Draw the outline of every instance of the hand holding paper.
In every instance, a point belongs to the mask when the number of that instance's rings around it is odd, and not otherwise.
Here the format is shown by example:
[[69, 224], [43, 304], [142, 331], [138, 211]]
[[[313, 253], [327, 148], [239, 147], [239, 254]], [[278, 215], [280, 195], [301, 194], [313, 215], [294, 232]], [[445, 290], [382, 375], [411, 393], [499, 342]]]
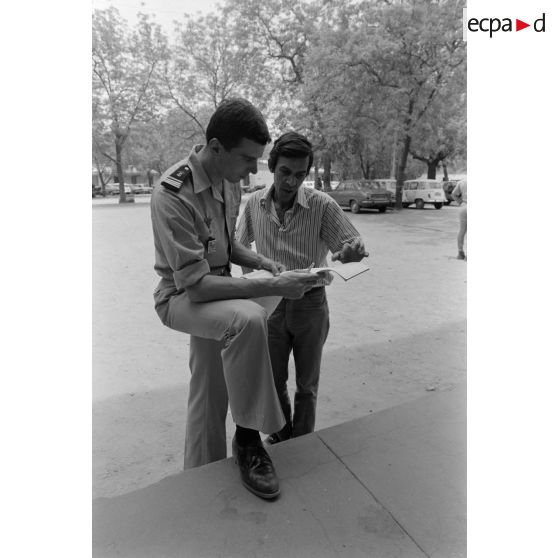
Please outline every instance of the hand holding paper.
[[[335, 273], [346, 281], [370, 269], [368, 266], [359, 262], [351, 262], [351, 263], [336, 265], [336, 266], [316, 268], [312, 268], [308, 270], [300, 270], [283, 272], [287, 274], [298, 273], [296, 274], [305, 273], [318, 274], [330, 271]], [[248, 279], [255, 278], [270, 277], [273, 275], [269, 272], [264, 270], [261, 270], [243, 275], [243, 277]]]

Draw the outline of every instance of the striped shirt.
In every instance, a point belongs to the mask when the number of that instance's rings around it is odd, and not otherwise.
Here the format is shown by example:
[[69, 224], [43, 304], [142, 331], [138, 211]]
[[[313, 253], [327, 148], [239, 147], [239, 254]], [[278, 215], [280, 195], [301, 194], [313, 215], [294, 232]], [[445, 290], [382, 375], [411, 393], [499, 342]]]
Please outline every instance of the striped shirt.
[[[273, 186], [264, 190], [257, 191], [249, 198], [237, 226], [236, 238], [245, 246], [250, 246], [254, 241], [257, 252], [270, 259], [284, 264], [288, 270], [307, 268], [314, 263], [313, 267], [324, 267], [328, 265], [326, 258], [328, 251], [335, 252], [341, 250], [344, 244], [359, 238], [359, 234], [335, 200], [323, 192], [302, 186], [298, 190], [293, 206], [285, 213], [283, 223], [279, 220], [272, 197]], [[329, 272], [326, 277], [318, 283], [326, 286], [331, 283], [332, 277]]]

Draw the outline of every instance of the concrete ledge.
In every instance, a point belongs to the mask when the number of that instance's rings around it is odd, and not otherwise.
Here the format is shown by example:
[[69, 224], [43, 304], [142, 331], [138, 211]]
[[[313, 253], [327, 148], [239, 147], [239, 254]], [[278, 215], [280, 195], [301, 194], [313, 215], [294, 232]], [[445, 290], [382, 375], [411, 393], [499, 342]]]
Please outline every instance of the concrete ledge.
[[435, 556], [441, 558], [465, 556], [465, 386], [440, 393], [278, 445], [269, 450], [281, 480], [282, 494], [277, 501], [267, 502], [252, 495], [241, 485], [236, 465], [229, 459], [172, 476], [146, 488], [110, 499], [99, 498], [93, 502], [93, 557], [176, 558], [314, 557], [324, 558], [337, 556], [390, 558]]

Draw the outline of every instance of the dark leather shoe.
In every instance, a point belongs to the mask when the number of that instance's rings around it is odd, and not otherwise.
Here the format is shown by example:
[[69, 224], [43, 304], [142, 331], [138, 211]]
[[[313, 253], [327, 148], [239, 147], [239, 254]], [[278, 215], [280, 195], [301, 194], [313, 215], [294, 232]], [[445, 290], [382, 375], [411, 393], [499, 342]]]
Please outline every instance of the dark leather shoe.
[[292, 438], [292, 424], [287, 423], [283, 429], [279, 431], [268, 436], [264, 441], [264, 445], [270, 446], [289, 439]]
[[273, 433], [264, 440], [264, 445], [273, 445], [283, 441], [281, 438], [279, 433]]
[[255, 441], [245, 445], [238, 445], [235, 435], [232, 441], [232, 450], [235, 461], [239, 466], [242, 484], [253, 493], [262, 498], [267, 499], [271, 499], [277, 497], [280, 492], [279, 484], [271, 459], [260, 441]]

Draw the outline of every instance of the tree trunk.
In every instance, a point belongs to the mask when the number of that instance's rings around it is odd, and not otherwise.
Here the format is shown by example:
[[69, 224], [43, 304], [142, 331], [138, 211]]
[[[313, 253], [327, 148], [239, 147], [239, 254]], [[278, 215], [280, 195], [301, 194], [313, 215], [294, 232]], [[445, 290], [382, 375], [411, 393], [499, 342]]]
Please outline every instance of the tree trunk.
[[391, 168], [390, 178], [396, 178], [397, 149], [397, 133], [398, 132], [394, 133], [394, 139], [392, 151], [392, 155]]
[[119, 203], [126, 203], [126, 196], [124, 186], [124, 176], [122, 164], [122, 151], [123, 143], [121, 140], [121, 136], [116, 136], [115, 141], [116, 167], [119, 185]]
[[411, 141], [411, 136], [406, 132], [404, 139], [400, 152], [399, 158], [397, 166], [396, 189], [396, 196], [395, 209], [402, 209], [402, 190], [405, 174], [406, 164], [408, 157], [410, 149]]
[[430, 179], [435, 179], [436, 177], [437, 165], [438, 167], [439, 160], [434, 160], [436, 161], [429, 161], [427, 164], [427, 178]]
[[332, 190], [331, 185], [331, 154], [326, 150], [323, 155], [323, 165], [324, 169], [323, 178], [323, 187], [324, 191], [328, 192]]
[[442, 162], [443, 174], [443, 181], [448, 181], [449, 179], [449, 178], [447, 170], [447, 166], [445, 162]]
[[323, 190], [323, 185], [321, 177], [319, 175], [319, 164], [316, 162], [314, 166], [314, 185], [315, 189], [319, 190]]

